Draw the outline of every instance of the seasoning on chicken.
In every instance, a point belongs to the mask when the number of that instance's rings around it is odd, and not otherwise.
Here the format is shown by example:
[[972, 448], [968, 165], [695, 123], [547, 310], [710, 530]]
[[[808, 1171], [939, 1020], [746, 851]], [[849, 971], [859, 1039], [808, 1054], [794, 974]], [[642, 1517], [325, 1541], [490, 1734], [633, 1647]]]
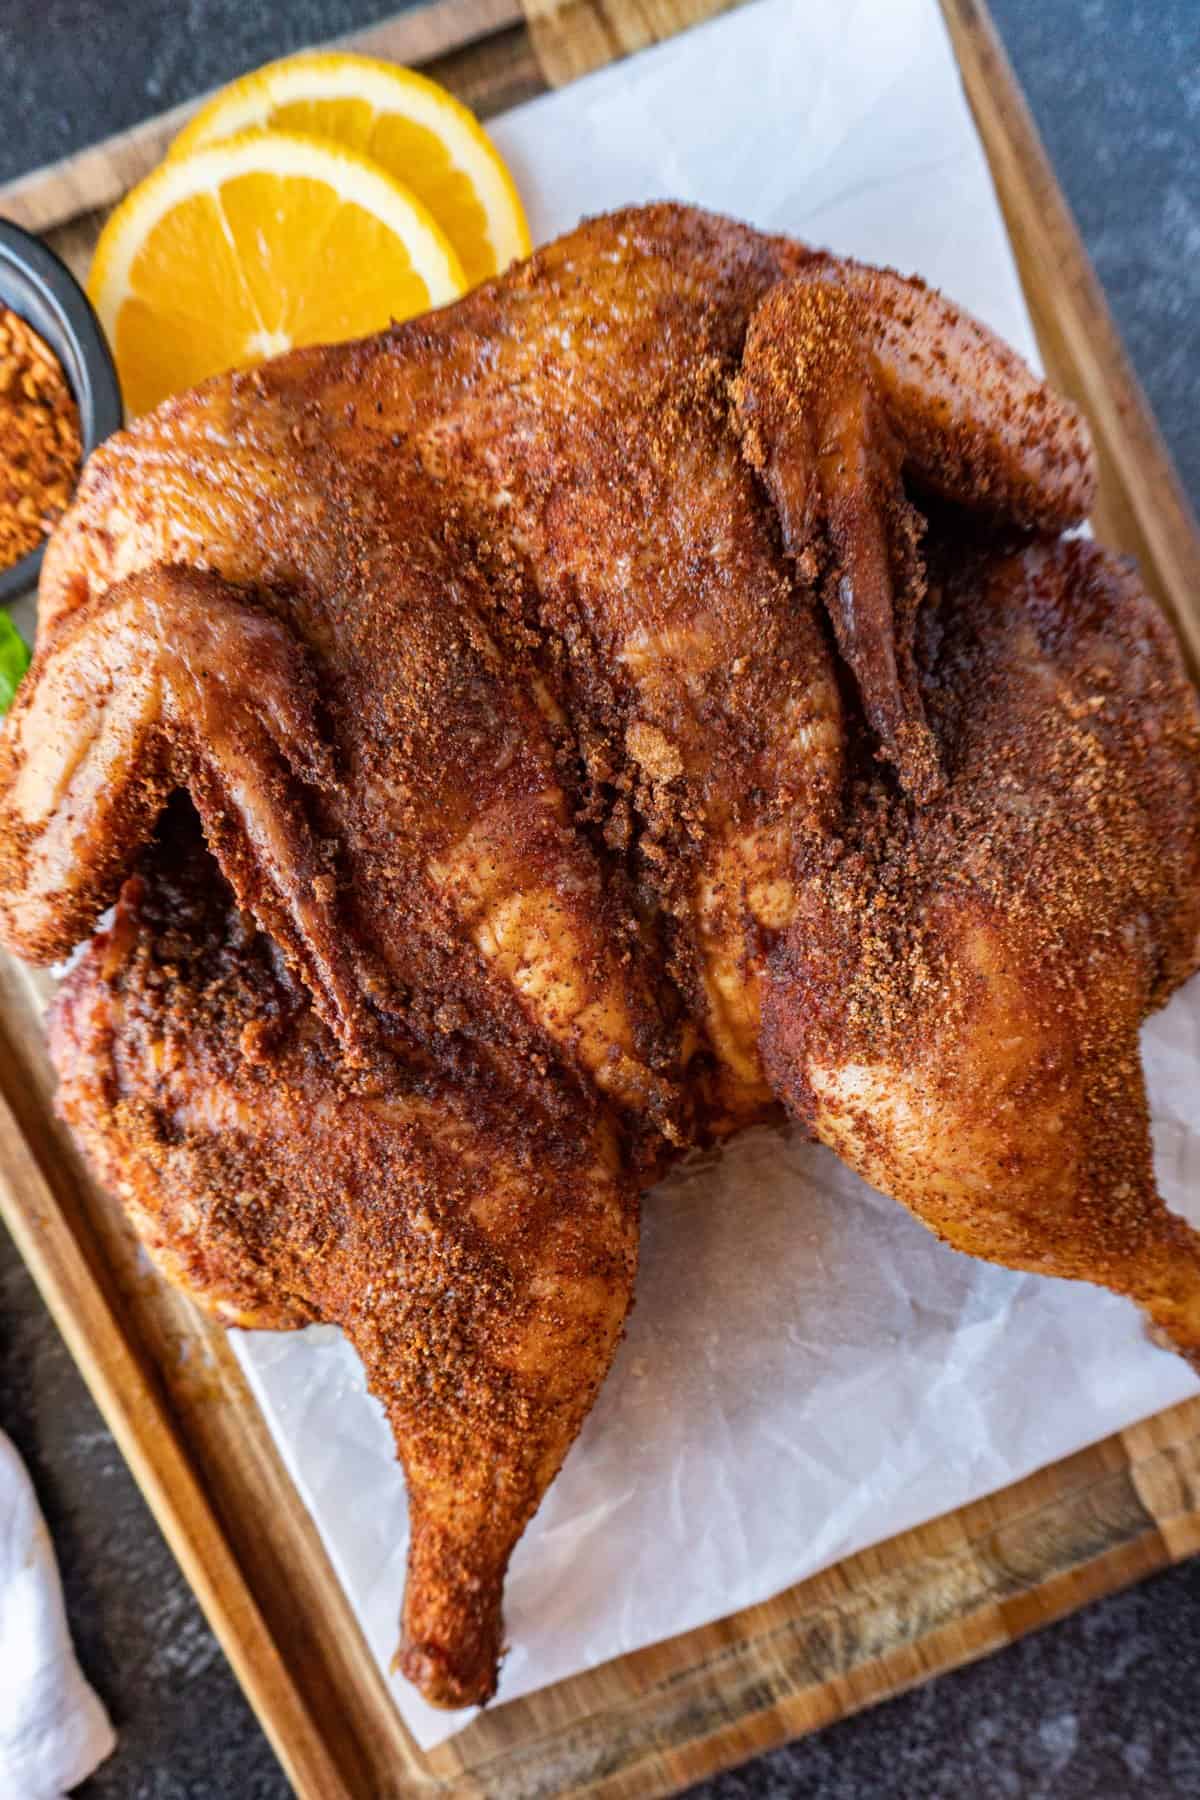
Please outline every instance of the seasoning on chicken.
[[637, 1195], [679, 1151], [790, 1107], [813, 1131], [964, 1249], [1131, 1292], [1186, 1353], [1198, 1348], [1200, 1245], [1155, 1197], [1135, 1029], [1195, 964], [1200, 936], [1196, 703], [1154, 607], [1104, 554], [1053, 540], [1091, 504], [1093, 461], [1083, 423], [995, 339], [929, 290], [684, 207], [657, 206], [596, 219], [447, 310], [356, 344], [299, 352], [171, 401], [98, 452], [45, 559], [36, 667], [0, 737], [0, 936], [43, 961], [68, 951], [120, 893], [118, 910], [64, 990], [53, 1034], [64, 1112], [162, 1264], [222, 1316], [282, 1326], [332, 1318], [357, 1343], [408, 1472], [415, 1518], [401, 1665], [437, 1704], [486, 1699], [494, 1689], [506, 1561], [604, 1377], [631, 1294]]

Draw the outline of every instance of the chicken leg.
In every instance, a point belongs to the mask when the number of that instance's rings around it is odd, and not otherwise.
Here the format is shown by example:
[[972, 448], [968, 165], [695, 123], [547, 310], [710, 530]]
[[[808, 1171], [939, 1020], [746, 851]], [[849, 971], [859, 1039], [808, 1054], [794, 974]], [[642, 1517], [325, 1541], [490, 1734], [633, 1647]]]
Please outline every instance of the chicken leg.
[[636, 1268], [638, 1203], [611, 1122], [576, 1096], [564, 1120], [532, 1108], [463, 1066], [457, 1080], [419, 1066], [352, 1069], [267, 940], [233, 901], [189, 818], [175, 805], [143, 870], [125, 884], [112, 926], [98, 935], [59, 993], [50, 1030], [62, 1113], [163, 1269], [224, 1323], [282, 1329], [324, 1319], [344, 1328], [389, 1419], [407, 1478], [412, 1536], [398, 1665], [434, 1704], [457, 1706], [486, 1700], [494, 1688], [502, 1640], [501, 1593], [509, 1556], [586, 1415], [621, 1335]]
[[948, 779], [936, 802], [913, 811], [876, 775], [859, 797], [842, 852], [812, 874], [795, 927], [774, 953], [765, 1002], [764, 1055], [772, 1080], [800, 1120], [876, 1187], [893, 1195], [956, 1248], [1021, 1269], [1091, 1281], [1134, 1297], [1173, 1344], [1200, 1368], [1200, 1236], [1163, 1205], [1155, 1184], [1137, 1030], [1200, 961], [1200, 712], [1168, 629], [1127, 568], [1086, 543], [1058, 542], [1009, 557], [950, 555], [926, 621], [921, 675]]

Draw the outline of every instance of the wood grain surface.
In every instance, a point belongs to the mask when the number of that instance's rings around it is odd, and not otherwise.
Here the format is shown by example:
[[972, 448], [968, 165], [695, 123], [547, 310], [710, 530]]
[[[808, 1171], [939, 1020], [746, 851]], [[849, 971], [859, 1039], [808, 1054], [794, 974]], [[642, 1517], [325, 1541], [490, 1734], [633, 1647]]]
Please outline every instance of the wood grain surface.
[[[91, 1183], [54, 1111], [40, 1020], [48, 982], [0, 956], [0, 1207], [24, 1257], [298, 1792], [308, 1800], [373, 1800], [437, 1794], [504, 1800], [661, 1795], [987, 1651], [1200, 1547], [1200, 1400], [1171, 1410], [974, 1505], [850, 1559], [767, 1602], [485, 1714], [448, 1743], [423, 1756], [408, 1737], [222, 1332], [148, 1271], [119, 1212]], [[991, 166], [1048, 370], [1091, 417], [1103, 466], [1098, 535], [1132, 554], [1175, 621], [1195, 672], [1200, 672], [1200, 537], [986, 11], [972, 0], [941, 1]], [[714, 15], [722, 0], [524, 0], [442, 0], [348, 40], [356, 46], [428, 68], [485, 117]], [[106, 211], [153, 164], [190, 109], [183, 108], [0, 190], [0, 212], [42, 233], [78, 269], [84, 268]]]

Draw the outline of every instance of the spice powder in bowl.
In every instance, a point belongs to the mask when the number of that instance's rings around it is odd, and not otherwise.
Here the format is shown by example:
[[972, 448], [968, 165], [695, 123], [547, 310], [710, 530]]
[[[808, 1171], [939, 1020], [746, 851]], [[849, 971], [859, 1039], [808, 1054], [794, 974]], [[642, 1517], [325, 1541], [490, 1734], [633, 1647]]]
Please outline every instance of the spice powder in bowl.
[[17, 313], [0, 306], [0, 569], [12, 565], [38, 546], [64, 512], [74, 490], [83, 460], [79, 413], [61, 363], [43, 339]]

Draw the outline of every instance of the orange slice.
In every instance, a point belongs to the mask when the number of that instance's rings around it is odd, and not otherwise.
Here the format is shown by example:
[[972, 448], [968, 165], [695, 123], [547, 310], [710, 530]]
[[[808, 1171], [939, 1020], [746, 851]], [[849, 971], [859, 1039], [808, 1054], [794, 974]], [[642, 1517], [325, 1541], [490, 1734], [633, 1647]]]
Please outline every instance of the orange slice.
[[249, 365], [293, 346], [357, 337], [456, 298], [466, 286], [461, 263], [444, 234], [418, 198], [365, 157], [324, 141], [284, 132], [251, 132], [167, 161], [130, 193], [106, 223], [95, 253], [87, 287], [116, 356], [127, 408], [137, 414], [217, 371]]
[[408, 187], [423, 201], [457, 250], [471, 285], [529, 254], [531, 244], [525, 216], [510, 174], [474, 115], [438, 84], [409, 70], [380, 60], [346, 53], [316, 52], [298, 55], [268, 65], [223, 89], [199, 112], [176, 141], [169, 154], [185, 153], [249, 128], [287, 129], [327, 138], [367, 156]]

